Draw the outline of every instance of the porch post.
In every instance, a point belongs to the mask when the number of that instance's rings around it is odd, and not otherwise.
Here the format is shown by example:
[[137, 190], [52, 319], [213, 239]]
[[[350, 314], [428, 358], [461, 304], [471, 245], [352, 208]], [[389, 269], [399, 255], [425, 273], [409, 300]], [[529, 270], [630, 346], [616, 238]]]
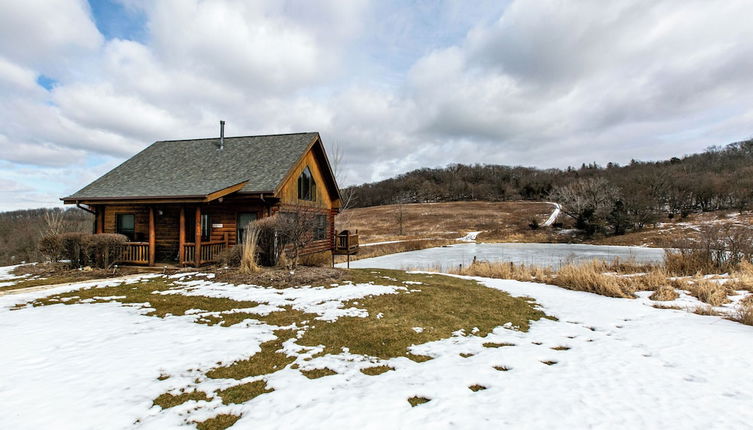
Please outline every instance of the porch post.
[[149, 210], [149, 266], [153, 266], [155, 262], [156, 241], [155, 226], [154, 209], [150, 205]]
[[201, 262], [201, 208], [197, 205], [195, 215], [195, 266], [198, 268]]
[[179, 265], [181, 266], [183, 265], [185, 256], [184, 257], [185, 234], [185, 208], [181, 206], [180, 210], [179, 221], [179, 250], [178, 257]]

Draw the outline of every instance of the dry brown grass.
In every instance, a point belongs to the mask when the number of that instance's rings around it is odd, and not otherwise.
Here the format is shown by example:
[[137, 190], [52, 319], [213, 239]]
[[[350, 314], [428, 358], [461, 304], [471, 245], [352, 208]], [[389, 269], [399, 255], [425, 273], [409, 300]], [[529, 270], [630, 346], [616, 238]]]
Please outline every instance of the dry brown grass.
[[226, 429], [230, 427], [236, 423], [240, 417], [239, 415], [229, 414], [219, 414], [219, 415], [201, 422], [196, 422], [197, 430], [222, 430]]
[[215, 392], [221, 397], [223, 404], [239, 404], [244, 403], [260, 395], [274, 391], [274, 389], [267, 387], [265, 380], [258, 380], [230, 387], [226, 389]]
[[[126, 266], [115, 269], [94, 269], [88, 270], [71, 269], [64, 264], [46, 263], [41, 263], [37, 264], [20, 266], [14, 269], [11, 273], [16, 276], [29, 275], [27, 277], [17, 280], [15, 284], [10, 286], [0, 287], [0, 291], [7, 291], [47, 285], [51, 285], [117, 277], [144, 272], [142, 268]], [[175, 272], [175, 270], [171, 270], [170, 273]]]
[[468, 387], [471, 391], [476, 392], [487, 389], [487, 387], [477, 384], [475, 384]]
[[281, 351], [283, 342], [288, 339], [295, 336], [295, 332], [288, 330], [275, 330], [276, 339], [260, 344], [261, 351], [249, 357], [248, 359], [236, 361], [229, 365], [212, 369], [206, 373], [207, 377], [214, 379], [242, 379], [248, 377], [265, 375], [273, 373], [284, 368], [295, 361], [295, 357], [288, 355]]
[[[528, 227], [531, 217], [535, 217], [541, 223], [546, 220], [553, 210], [550, 204], [539, 202], [516, 201], [512, 202], [494, 202], [469, 201], [461, 202], [426, 203], [402, 205], [404, 235], [400, 236], [395, 220], [395, 214], [398, 209], [396, 205], [389, 205], [361, 208], [348, 209], [346, 214], [336, 218], [338, 230], [347, 229], [358, 230], [361, 243], [378, 242], [392, 240], [426, 238], [438, 238], [453, 239], [462, 236], [471, 231], [487, 231], [483, 234], [490, 239], [499, 238], [509, 238], [512, 234], [527, 235], [543, 235], [543, 230], [533, 231]], [[348, 220], [348, 225], [344, 225], [340, 220]], [[529, 241], [541, 240], [537, 238]]]
[[380, 375], [389, 371], [392, 371], [396, 370], [392, 367], [385, 365], [382, 365], [378, 366], [374, 366], [360, 369], [361, 372], [367, 375], [372, 376]]
[[753, 326], [753, 296], [749, 296], [739, 304], [736, 311], [732, 316], [733, 320], [744, 324]]
[[315, 379], [338, 374], [335, 371], [325, 367], [326, 368], [321, 368], [301, 370], [301, 373], [305, 376], [310, 379]]
[[429, 402], [431, 399], [425, 397], [415, 396], [414, 396], [410, 398], [409, 397], [408, 401], [411, 405], [413, 407]]
[[678, 298], [679, 294], [672, 286], [666, 285], [662, 285], [653, 292], [649, 297], [650, 300], [659, 301], [672, 301]]
[[191, 392], [183, 392], [178, 394], [164, 393], [154, 399], [153, 404], [159, 406], [163, 409], [167, 409], [172, 407], [177, 406], [189, 401], [209, 401], [211, 400], [204, 391], [193, 391]]
[[697, 278], [687, 284], [687, 289], [690, 293], [692, 295], [701, 301], [712, 306], [720, 306], [729, 302], [727, 296], [733, 292], [729, 287], [721, 283], [701, 278]]
[[731, 281], [727, 283], [731, 288], [753, 292], [753, 263], [747, 261], [743, 261], [730, 273]]

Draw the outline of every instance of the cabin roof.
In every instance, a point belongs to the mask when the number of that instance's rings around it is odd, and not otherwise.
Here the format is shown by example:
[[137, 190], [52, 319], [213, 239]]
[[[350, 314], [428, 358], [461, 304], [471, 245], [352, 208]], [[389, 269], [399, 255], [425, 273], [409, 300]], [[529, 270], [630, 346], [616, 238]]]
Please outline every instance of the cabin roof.
[[225, 190], [231, 189], [240, 193], [274, 193], [288, 173], [319, 138], [318, 132], [236, 137], [224, 137], [224, 149], [219, 149], [220, 138], [160, 141], [156, 142], [74, 194], [62, 199], [68, 201], [100, 199], [149, 198], [176, 198], [203, 197]]

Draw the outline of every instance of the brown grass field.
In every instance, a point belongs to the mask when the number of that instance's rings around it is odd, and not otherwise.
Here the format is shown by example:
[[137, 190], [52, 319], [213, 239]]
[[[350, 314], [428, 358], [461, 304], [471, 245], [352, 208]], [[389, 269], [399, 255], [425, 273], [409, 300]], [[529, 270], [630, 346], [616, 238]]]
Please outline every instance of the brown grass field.
[[[464, 202], [424, 203], [397, 205], [388, 205], [362, 208], [348, 209], [337, 217], [337, 230], [347, 229], [358, 230], [361, 243], [369, 243], [398, 240], [423, 239], [456, 239], [474, 231], [484, 231], [478, 239], [482, 241], [533, 242], [550, 241], [548, 229], [533, 230], [528, 226], [534, 218], [540, 224], [548, 218], [553, 209], [551, 203], [519, 201], [509, 202], [492, 202], [470, 201]], [[400, 234], [400, 213], [402, 209], [403, 235]]]

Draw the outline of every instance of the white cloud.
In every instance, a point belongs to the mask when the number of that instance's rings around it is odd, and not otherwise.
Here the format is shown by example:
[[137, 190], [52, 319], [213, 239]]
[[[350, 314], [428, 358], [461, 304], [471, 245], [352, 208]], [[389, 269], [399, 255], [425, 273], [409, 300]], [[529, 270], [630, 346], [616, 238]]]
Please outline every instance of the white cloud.
[[80, 55], [90, 53], [98, 49], [103, 39], [91, 19], [88, 4], [85, 0], [4, 0], [0, 5], [0, 53], [7, 58], [20, 64], [37, 68], [45, 73], [63, 73], [68, 68], [73, 67]]
[[[344, 149], [348, 183], [377, 180], [415, 168], [459, 162], [476, 162], [549, 166], [673, 156], [748, 136], [753, 113], [748, 104], [753, 88], [753, 28], [746, 22], [753, 13], [753, 4], [740, 0], [716, 2], [674, 0], [623, 2], [541, 0], [510, 2], [483, 1], [472, 12], [462, 0], [433, 3], [309, 1], [169, 0], [161, 1], [119, 0], [128, 7], [144, 12], [148, 28], [143, 42], [102, 39], [84, 1], [13, 1], [0, 3], [0, 156], [14, 173], [3, 178], [26, 184], [50, 195], [71, 192], [155, 140], [214, 136], [219, 118], [226, 120], [229, 135], [318, 130], [326, 142]], [[41, 73], [59, 80], [49, 92], [35, 83]], [[45, 185], [45, 178], [72, 175], [63, 189]], [[85, 164], [87, 177], [77, 174]]]

